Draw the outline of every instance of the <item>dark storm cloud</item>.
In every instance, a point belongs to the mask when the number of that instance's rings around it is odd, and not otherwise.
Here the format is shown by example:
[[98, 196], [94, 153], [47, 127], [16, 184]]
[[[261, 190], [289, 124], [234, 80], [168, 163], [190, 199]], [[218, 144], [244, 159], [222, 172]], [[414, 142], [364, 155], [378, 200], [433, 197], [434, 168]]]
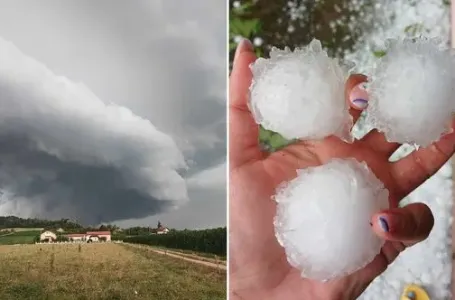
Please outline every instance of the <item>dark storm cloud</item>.
[[33, 142], [16, 136], [4, 136], [0, 137], [0, 183], [7, 188], [6, 193], [0, 203], [0, 208], [14, 214], [19, 214], [24, 205], [32, 212], [32, 217], [63, 217], [75, 219], [85, 224], [94, 224], [133, 217], [143, 217], [164, 211], [172, 206], [168, 199], [158, 199], [140, 190], [133, 188], [125, 177], [130, 171], [121, 167], [88, 165], [75, 162], [60, 161], [57, 157], [36, 150]]
[[157, 130], [150, 122], [135, 115], [125, 107], [104, 103], [83, 85], [74, 83], [64, 77], [56, 75], [45, 66], [22, 53], [12, 44], [0, 39], [0, 186], [4, 192], [0, 207], [0, 212], [4, 214], [30, 215], [49, 218], [71, 217], [92, 224], [134, 217], [141, 217], [157, 213], [187, 200], [186, 184], [179, 172], [186, 167], [183, 156], [170, 136]]

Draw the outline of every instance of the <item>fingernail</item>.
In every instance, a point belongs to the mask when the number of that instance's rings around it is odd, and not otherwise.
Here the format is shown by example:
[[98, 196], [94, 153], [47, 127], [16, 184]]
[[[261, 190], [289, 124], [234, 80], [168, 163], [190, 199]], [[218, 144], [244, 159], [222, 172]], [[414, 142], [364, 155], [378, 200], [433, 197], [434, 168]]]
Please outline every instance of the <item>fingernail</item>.
[[368, 104], [368, 100], [369, 100], [368, 94], [364, 86], [364, 85], [363, 81], [362, 83], [356, 85], [351, 91], [349, 97], [349, 99], [351, 103], [353, 108], [360, 110], [362, 110], [366, 108]]
[[378, 224], [383, 231], [388, 232], [389, 232], [389, 224], [387, 222], [386, 218], [382, 216], [381, 215], [378, 219]]
[[251, 41], [248, 40], [243, 38], [238, 44], [236, 50], [234, 58], [234, 62], [242, 52], [253, 51], [254, 49], [253, 45], [252, 45]]
[[408, 296], [406, 297], [410, 300], [414, 300], [416, 299], [416, 295], [414, 291], [409, 291], [406, 296]]

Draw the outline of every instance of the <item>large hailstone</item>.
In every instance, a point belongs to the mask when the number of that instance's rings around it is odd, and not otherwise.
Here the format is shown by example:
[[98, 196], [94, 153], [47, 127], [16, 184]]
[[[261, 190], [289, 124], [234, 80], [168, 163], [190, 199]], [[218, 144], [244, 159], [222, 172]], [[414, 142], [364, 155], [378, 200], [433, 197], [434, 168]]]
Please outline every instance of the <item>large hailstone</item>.
[[325, 165], [299, 170], [297, 178], [279, 188], [275, 197], [277, 204], [277, 212], [274, 222], [277, 240], [284, 247], [288, 261], [291, 265], [301, 271], [302, 277], [325, 281], [341, 276], [350, 274], [363, 267], [374, 259], [385, 242], [373, 232], [370, 222], [372, 215], [381, 210], [388, 208], [388, 192], [380, 180], [372, 173], [364, 162], [360, 163], [354, 159], [334, 159]]
[[424, 147], [439, 139], [442, 135], [450, 130], [452, 114], [455, 110], [455, 65], [451, 50], [437, 46], [436, 41], [422, 38], [401, 41], [393, 40], [388, 41], [386, 53], [380, 60], [370, 79], [368, 90], [370, 97], [366, 121], [384, 133], [388, 141], [392, 142], [416, 144]]
[[307, 47], [297, 48], [292, 52], [286, 47], [283, 51], [273, 47], [270, 53], [270, 59], [259, 58], [251, 67], [253, 75], [253, 80], [250, 90], [250, 109], [256, 122], [266, 129], [277, 132], [287, 139], [321, 139], [334, 134], [347, 141], [353, 141], [349, 131], [352, 126], [352, 119], [348, 112], [348, 106], [344, 96], [345, 82], [348, 76], [349, 65], [340, 65], [337, 59], [330, 58], [322, 48], [320, 41], [314, 39]]

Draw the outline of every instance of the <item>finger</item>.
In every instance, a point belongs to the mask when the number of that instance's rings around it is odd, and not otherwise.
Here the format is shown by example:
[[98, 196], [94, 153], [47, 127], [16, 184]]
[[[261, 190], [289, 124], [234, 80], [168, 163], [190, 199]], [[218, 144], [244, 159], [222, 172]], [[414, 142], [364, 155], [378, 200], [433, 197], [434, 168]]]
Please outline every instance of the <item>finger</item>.
[[422, 203], [413, 203], [401, 208], [395, 208], [383, 211], [374, 215], [372, 219], [373, 229], [378, 236], [390, 241], [397, 241], [402, 242], [406, 245], [411, 245], [426, 239], [432, 230], [434, 223], [434, 218], [432, 213], [428, 206]]
[[[363, 85], [367, 81], [367, 77], [361, 74], [357, 74], [351, 76], [348, 80], [346, 85], [347, 93], [347, 99], [349, 103], [350, 107], [350, 113], [354, 120], [354, 124], [360, 116], [362, 111], [368, 106], [369, 96]], [[399, 148], [400, 144], [394, 143], [389, 143], [383, 134], [379, 132], [375, 129], [374, 129], [362, 138], [362, 142], [366, 144], [371, 148], [381, 153], [388, 157], [393, 154], [394, 151]]]
[[388, 158], [401, 146], [401, 144], [387, 141], [385, 135], [377, 130], [378, 129], [373, 129], [360, 140], [369, 147], [375, 150], [375, 152], [380, 153]]
[[362, 111], [367, 107], [368, 101], [368, 95], [363, 85], [367, 80], [367, 76], [360, 74], [354, 74], [349, 77], [346, 83], [345, 88], [345, 97], [348, 102], [349, 106], [349, 112], [353, 119], [354, 125], [360, 116]]
[[[399, 195], [403, 197], [411, 192], [433, 175], [448, 161], [455, 151], [455, 131], [452, 132], [441, 137], [439, 141], [425, 148], [422, 148], [391, 164], [391, 173], [397, 185]], [[454, 126], [455, 122], [451, 124]]]
[[253, 47], [250, 41], [245, 39], [240, 42], [237, 48], [234, 60], [233, 67], [230, 78], [229, 99], [229, 146], [230, 168], [235, 168], [249, 161], [258, 159], [262, 156], [259, 146], [259, 141], [258, 137], [259, 131], [259, 127], [253, 119], [247, 105], [249, 94], [249, 89], [252, 79], [252, 74], [249, 65], [255, 61], [256, 57], [253, 51]]

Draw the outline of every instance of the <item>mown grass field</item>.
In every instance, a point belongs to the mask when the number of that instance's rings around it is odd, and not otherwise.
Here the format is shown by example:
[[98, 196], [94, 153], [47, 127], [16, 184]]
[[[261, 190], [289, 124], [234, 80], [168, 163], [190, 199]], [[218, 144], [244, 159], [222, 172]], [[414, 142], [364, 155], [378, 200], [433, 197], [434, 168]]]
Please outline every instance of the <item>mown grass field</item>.
[[25, 299], [42, 300], [98, 300], [148, 299], [167, 300], [177, 299], [194, 300], [207, 300], [226, 299], [226, 275], [224, 271], [219, 270], [196, 264], [127, 245], [111, 243], [96, 244], [19, 245], [11, 246], [0, 246], [0, 300], [20, 300]]
[[9, 233], [0, 233], [0, 245], [4, 245], [25, 244], [33, 244], [34, 242], [35, 237], [40, 234], [40, 231], [34, 230], [29, 230], [27, 231], [23, 230], [25, 231], [20, 231]]

